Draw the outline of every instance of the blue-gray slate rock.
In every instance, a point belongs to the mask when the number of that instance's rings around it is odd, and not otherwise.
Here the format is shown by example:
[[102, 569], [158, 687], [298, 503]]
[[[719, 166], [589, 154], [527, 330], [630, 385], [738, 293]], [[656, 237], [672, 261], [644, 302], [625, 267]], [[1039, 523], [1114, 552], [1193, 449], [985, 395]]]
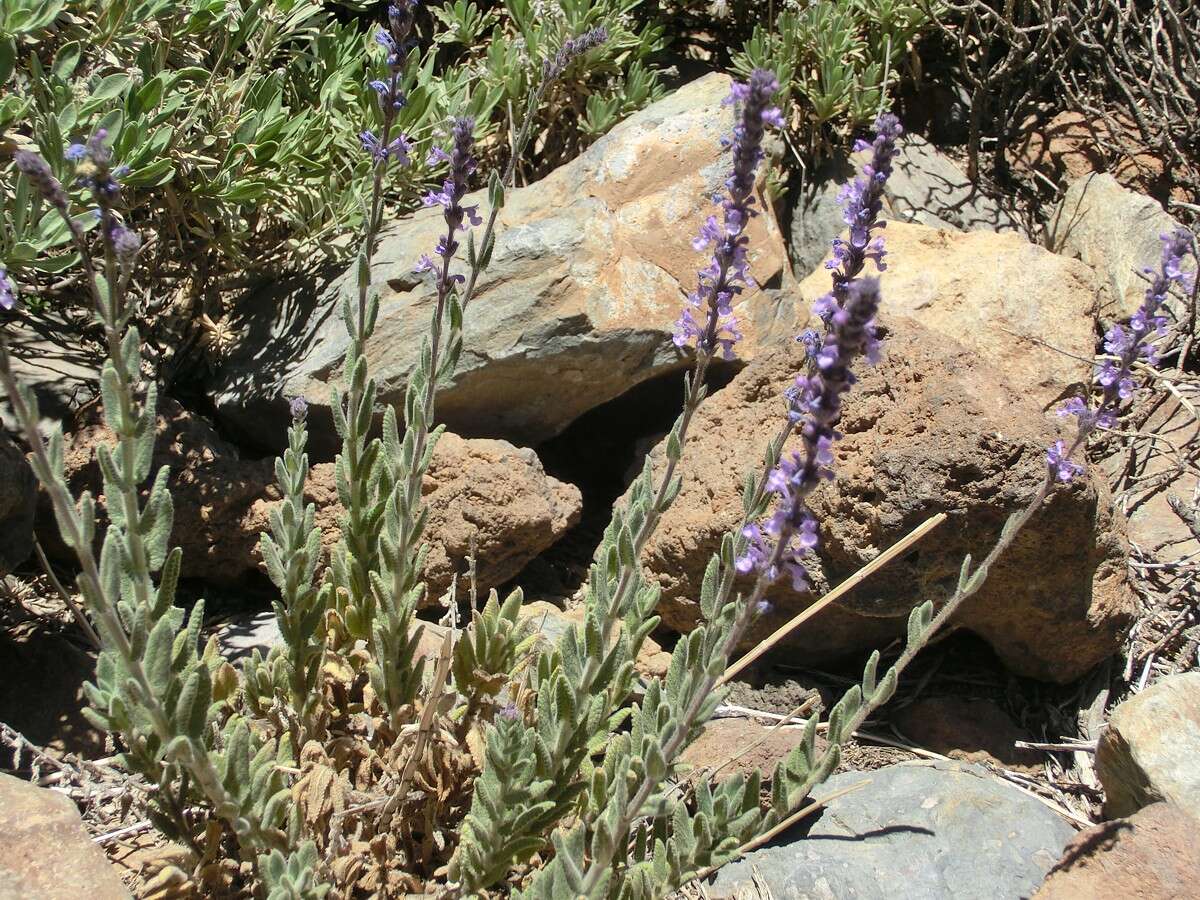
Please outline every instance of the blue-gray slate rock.
[[756, 869], [775, 900], [1017, 900], [1032, 895], [1059, 857], [1075, 830], [1044, 804], [974, 765], [940, 762], [932, 764], [902, 764], [870, 772], [851, 772], [836, 776], [812, 793], [817, 800], [869, 778], [870, 785], [835, 799], [806, 824], [785, 833], [779, 840], [720, 870], [708, 891], [713, 898], [732, 897], [749, 884]]

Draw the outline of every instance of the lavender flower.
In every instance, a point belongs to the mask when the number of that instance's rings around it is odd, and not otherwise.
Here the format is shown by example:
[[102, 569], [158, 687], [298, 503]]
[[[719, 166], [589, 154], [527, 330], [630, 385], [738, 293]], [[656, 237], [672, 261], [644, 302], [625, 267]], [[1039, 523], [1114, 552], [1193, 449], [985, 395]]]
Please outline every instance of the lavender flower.
[[14, 153], [14, 161], [18, 170], [26, 176], [42, 198], [62, 212], [66, 212], [68, 205], [66, 194], [61, 184], [51, 171], [48, 164], [39, 154], [23, 150]]
[[409, 162], [409, 154], [411, 150], [411, 144], [404, 135], [398, 136], [385, 145], [380, 140], [371, 130], [365, 130], [359, 135], [363, 147], [377, 163], [392, 159], [396, 160], [401, 164], [406, 166]]
[[388, 78], [369, 80], [368, 85], [376, 94], [384, 121], [383, 138], [378, 137], [369, 129], [359, 135], [364, 148], [378, 164], [393, 158], [407, 165], [411, 144], [404, 135], [388, 140], [396, 113], [406, 105], [407, 99], [401, 88], [405, 59], [411, 45], [409, 37], [413, 25], [416, 0], [396, 0], [388, 7], [388, 28], [377, 30], [374, 41], [386, 51], [385, 61], [388, 69]]
[[289, 409], [293, 422], [297, 424], [302, 422], [306, 419], [308, 411], [308, 404], [306, 399], [302, 396], [296, 396], [289, 401]]
[[5, 267], [0, 266], [0, 308], [7, 310], [11, 310], [15, 307], [17, 299], [15, 286], [9, 277]]
[[798, 389], [790, 404], [790, 415], [796, 416], [804, 451], [780, 462], [767, 479], [766, 488], [778, 497], [773, 514], [762, 528], [750, 523], [742, 533], [749, 543], [735, 564], [741, 573], [757, 571], [771, 582], [785, 570], [791, 574], [794, 590], [803, 591], [808, 585], [801, 559], [819, 543], [817, 522], [806, 504], [807, 497], [823, 479], [833, 479], [833, 442], [841, 435], [834, 429], [841, 416], [842, 398], [856, 380], [849, 366], [856, 357], [867, 354], [875, 342], [874, 321], [880, 302], [879, 281], [874, 277], [859, 277], [844, 286], [845, 302], [829, 315], [829, 329], [818, 352], [813, 374], [796, 379]]
[[85, 143], [74, 143], [68, 146], [64, 154], [66, 158], [76, 163], [77, 184], [90, 190], [98, 199], [115, 197], [121, 188], [118, 178], [127, 171], [126, 167], [112, 168], [112, 152], [104, 143], [108, 136], [107, 129], [100, 128]]
[[1047, 450], [1046, 457], [1047, 465], [1058, 481], [1063, 482], [1068, 482], [1084, 471], [1082, 466], [1070, 460], [1063, 441], [1059, 440]]
[[543, 84], [557, 79], [571, 62], [583, 53], [607, 41], [609, 36], [607, 29], [603, 26], [597, 26], [575, 38], [569, 39], [561, 46], [553, 59], [548, 59], [543, 62]]
[[[1155, 339], [1166, 335], [1167, 318], [1163, 311], [1170, 290], [1177, 285], [1185, 291], [1191, 291], [1193, 277], [1182, 270], [1183, 259], [1191, 252], [1191, 234], [1184, 228], [1160, 236], [1164, 244], [1158, 272], [1148, 268], [1144, 271], [1151, 278], [1143, 302], [1131, 318], [1128, 327], [1113, 325], [1105, 334], [1104, 349], [1107, 356], [1096, 368], [1094, 382], [1100, 389], [1100, 397], [1094, 409], [1081, 397], [1070, 398], [1058, 411], [1060, 416], [1072, 415], [1077, 418], [1078, 430], [1071, 449], [1081, 445], [1094, 428], [1109, 429], [1115, 426], [1122, 401], [1132, 397], [1135, 387], [1131, 372], [1134, 363], [1140, 360], [1154, 366], [1158, 358]], [[1065, 451], [1060, 440], [1047, 451], [1047, 465], [1057, 480], [1065, 482], [1083, 472], [1083, 467], [1069, 461], [1070, 450]]]
[[138, 233], [119, 224], [115, 224], [110, 232], [111, 245], [120, 265], [126, 270], [130, 269], [142, 245], [142, 238]]
[[725, 183], [729, 195], [713, 198], [722, 205], [722, 217], [709, 216], [692, 246], [699, 252], [714, 246], [712, 262], [699, 273], [697, 290], [690, 294], [674, 329], [674, 343], [681, 348], [694, 340], [699, 353], [710, 355], [720, 346], [724, 358], [731, 359], [733, 346], [741, 337], [732, 309], [733, 298], [752, 282], [748, 272], [747, 247], [749, 240], [743, 233], [751, 217], [755, 216], [753, 191], [756, 169], [763, 158], [762, 143], [767, 125], [779, 127], [783, 121], [778, 109], [768, 103], [779, 87], [772, 72], [759, 69], [752, 73], [747, 83], [734, 83], [725, 105], [733, 104], [739, 114], [732, 136], [722, 140], [723, 145], [731, 150], [733, 161], [732, 173]]
[[846, 286], [863, 271], [867, 260], [874, 261], [878, 272], [886, 269], [883, 237], [872, 234], [884, 228], [886, 223], [880, 220], [884, 187], [893, 169], [892, 160], [897, 155], [896, 142], [904, 131], [895, 115], [886, 112], [874, 122], [875, 137], [870, 143], [859, 139], [854, 146], [855, 152], [872, 149], [872, 159], [863, 166], [862, 175], [844, 186], [838, 194], [843, 207], [843, 218], [848, 228], [848, 241], [838, 237], [833, 240], [833, 257], [825, 264], [832, 272], [832, 292], [814, 303], [814, 312], [824, 321], [844, 301]]
[[448, 276], [448, 264], [460, 245], [453, 234], [466, 230], [465, 220], [475, 227], [483, 223], [476, 205], [462, 206], [461, 202], [467, 191], [469, 176], [476, 170], [476, 160], [472, 157], [474, 121], [471, 117], [458, 117], [452, 121], [450, 153], [436, 148], [430, 152], [430, 162], [448, 161], [450, 168], [441, 191], [430, 190], [422, 200], [426, 207], [441, 206], [448, 227], [447, 234], [439, 238], [434, 252], [444, 260], [440, 266], [427, 254], [421, 256], [414, 271], [419, 272], [434, 271], [438, 273], [439, 293], [444, 295], [452, 282], [464, 280], [462, 275]]

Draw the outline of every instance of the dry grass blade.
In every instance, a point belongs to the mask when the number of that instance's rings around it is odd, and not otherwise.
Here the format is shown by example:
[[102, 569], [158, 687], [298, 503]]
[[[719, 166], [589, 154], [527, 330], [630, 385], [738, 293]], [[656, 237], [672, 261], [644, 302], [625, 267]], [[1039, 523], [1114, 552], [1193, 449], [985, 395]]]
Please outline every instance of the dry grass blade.
[[857, 586], [868, 577], [902, 554], [947, 519], [946, 513], [938, 513], [925, 522], [896, 544], [889, 548], [821, 598], [779, 628], [744, 657], [729, 667], [718, 682], [718, 686], [726, 683], [758, 659], [796, 628]]

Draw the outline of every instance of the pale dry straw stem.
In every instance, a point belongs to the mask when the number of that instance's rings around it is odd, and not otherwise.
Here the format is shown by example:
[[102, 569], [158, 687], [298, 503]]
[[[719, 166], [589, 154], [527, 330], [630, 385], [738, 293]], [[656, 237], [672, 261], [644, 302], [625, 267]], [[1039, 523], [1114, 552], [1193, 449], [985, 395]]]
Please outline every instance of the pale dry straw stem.
[[743, 671], [782, 640], [796, 628], [857, 586], [868, 577], [902, 554], [947, 519], [946, 513], [938, 513], [912, 531], [907, 536], [884, 552], [810, 606], [781, 626], [745, 656], [729, 667], [717, 682], [718, 686], [723, 685]]

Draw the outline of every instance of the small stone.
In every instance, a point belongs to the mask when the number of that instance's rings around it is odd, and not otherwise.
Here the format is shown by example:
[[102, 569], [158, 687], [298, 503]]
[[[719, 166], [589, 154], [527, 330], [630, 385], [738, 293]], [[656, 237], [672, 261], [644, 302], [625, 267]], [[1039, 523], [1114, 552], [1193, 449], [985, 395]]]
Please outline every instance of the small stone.
[[704, 727], [701, 733], [685, 750], [682, 756], [682, 763], [695, 769], [722, 767], [715, 777], [719, 779], [735, 774], [747, 775], [756, 770], [765, 778], [772, 774], [777, 764], [802, 742], [802, 729], [797, 727], [772, 728], [748, 718], [730, 717], [710, 720]]
[[91, 840], [73, 803], [66, 796], [38, 787], [6, 774], [0, 774], [0, 900], [127, 900], [130, 896], [100, 847]]
[[1164, 800], [1174, 803], [1200, 820], [1196, 799], [1200, 794], [1200, 672], [1190, 672], [1167, 677], [1120, 704], [1112, 714], [1098, 744], [1095, 768], [1106, 793], [1105, 814], [1111, 817], [1127, 816], [1152, 803]]
[[1031, 796], [972, 765], [940, 762], [932, 764], [901, 764], [869, 772], [850, 772], [835, 776], [812, 793], [815, 801], [865, 781], [867, 786], [832, 799], [827, 806], [768, 845], [720, 869], [708, 891], [711, 898], [732, 898], [748, 887], [756, 870], [774, 898], [793, 900], [892, 900], [1015, 900], [1029, 896], [1041, 882], [1074, 832], [1069, 824]]
[[1153, 803], [1129, 817], [1103, 823], [1081, 832], [1068, 844], [1063, 856], [1032, 900], [1109, 900], [1131, 898], [1138, 900], [1174, 900], [1195, 896], [1200, 880], [1200, 840], [1194, 818], [1178, 806], [1167, 803]]
[[1031, 735], [1022, 729], [998, 706], [990, 700], [944, 696], [920, 699], [894, 713], [891, 720], [904, 737], [925, 749], [966, 762], [995, 765], [1026, 772], [1041, 771], [1041, 755], [1035, 751], [1015, 748], [1014, 743], [1019, 740], [1031, 740]]

